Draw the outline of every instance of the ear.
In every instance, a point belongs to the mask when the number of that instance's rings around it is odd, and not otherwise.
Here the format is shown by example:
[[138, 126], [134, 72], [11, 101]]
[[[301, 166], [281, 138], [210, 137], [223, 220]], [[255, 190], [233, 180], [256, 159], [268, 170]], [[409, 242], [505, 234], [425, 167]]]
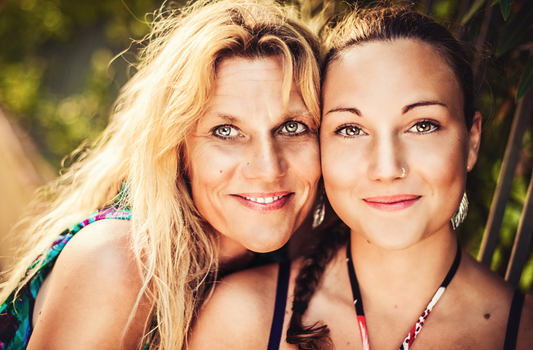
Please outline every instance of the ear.
[[469, 132], [469, 147], [468, 151], [467, 168], [469, 172], [475, 164], [477, 160], [480, 144], [481, 138], [482, 116], [479, 111], [474, 114], [472, 126]]

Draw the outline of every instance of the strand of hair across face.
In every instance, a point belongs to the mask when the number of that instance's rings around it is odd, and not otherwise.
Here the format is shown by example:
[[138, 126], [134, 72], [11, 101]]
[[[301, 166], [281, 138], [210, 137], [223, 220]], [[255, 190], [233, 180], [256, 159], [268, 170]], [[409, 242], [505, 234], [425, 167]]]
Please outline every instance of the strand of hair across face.
[[349, 230], [341, 221], [336, 221], [335, 223], [321, 230], [314, 244], [310, 246], [306, 255], [302, 263], [301, 268], [297, 277], [294, 291], [293, 312], [290, 321], [286, 339], [287, 343], [295, 345], [301, 350], [310, 350], [327, 349], [331, 348], [331, 341], [327, 325], [320, 325], [316, 323], [310, 326], [303, 325], [302, 318], [307, 306], [319, 283], [326, 267], [342, 244], [345, 243], [349, 235]]

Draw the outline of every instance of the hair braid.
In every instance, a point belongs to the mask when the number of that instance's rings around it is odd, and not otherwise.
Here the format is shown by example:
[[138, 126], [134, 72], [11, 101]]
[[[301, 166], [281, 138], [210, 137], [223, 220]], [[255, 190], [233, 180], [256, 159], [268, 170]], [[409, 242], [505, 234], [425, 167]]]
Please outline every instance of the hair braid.
[[302, 320], [303, 315], [311, 298], [319, 284], [322, 276], [326, 267], [342, 244], [346, 241], [349, 234], [349, 228], [339, 220], [333, 223], [319, 232], [314, 244], [309, 247], [302, 263], [301, 268], [297, 277], [294, 291], [293, 312], [291, 317], [286, 339], [287, 343], [297, 345], [299, 350], [309, 350], [328, 349], [331, 345], [331, 340], [328, 335], [330, 331], [326, 325], [320, 325], [316, 323], [310, 326], [303, 325]]

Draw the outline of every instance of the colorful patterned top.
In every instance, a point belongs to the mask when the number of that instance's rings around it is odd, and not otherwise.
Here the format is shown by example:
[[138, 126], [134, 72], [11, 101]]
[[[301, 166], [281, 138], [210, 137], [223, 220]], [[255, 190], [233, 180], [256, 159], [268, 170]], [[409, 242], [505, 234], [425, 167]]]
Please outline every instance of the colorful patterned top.
[[[123, 209], [119, 209], [114, 206], [96, 211], [89, 217], [63, 231], [44, 254], [43, 263], [29, 282], [20, 290], [15, 301], [13, 301], [14, 295], [14, 291], [0, 306], [0, 350], [15, 350], [26, 349], [32, 332], [32, 322], [33, 310], [37, 294], [42, 284], [52, 269], [58, 256], [70, 239], [84, 227], [96, 221], [107, 219], [131, 220], [131, 212], [129, 208]], [[28, 271], [38, 263], [38, 258], [30, 267]], [[147, 349], [150, 344], [146, 344], [144, 348]]]

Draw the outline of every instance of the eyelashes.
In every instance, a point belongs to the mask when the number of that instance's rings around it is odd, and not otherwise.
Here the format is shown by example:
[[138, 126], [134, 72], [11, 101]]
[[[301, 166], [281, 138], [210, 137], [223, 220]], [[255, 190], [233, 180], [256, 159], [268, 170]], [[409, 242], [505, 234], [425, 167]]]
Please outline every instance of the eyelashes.
[[363, 130], [359, 127], [355, 125], [351, 124], [345, 124], [340, 126], [335, 130], [335, 134], [337, 134], [341, 136], [349, 138], [359, 136], [366, 135], [366, 133], [362, 131]]
[[232, 125], [228, 124], [223, 124], [225, 125], [221, 125], [217, 126], [211, 130], [211, 133], [215, 136], [224, 139], [229, 139], [237, 137], [239, 134], [238, 129]]
[[434, 131], [439, 129], [440, 125], [438, 123], [428, 120], [424, 120], [416, 123], [407, 131], [413, 133], [425, 134], [430, 133]]
[[[430, 120], [423, 120], [415, 123], [407, 130], [408, 133], [419, 134], [428, 134], [440, 129], [440, 123]], [[352, 138], [354, 137], [368, 135], [361, 127], [355, 124], [343, 124], [335, 129], [334, 133], [340, 136], [348, 138]]]
[[[309, 127], [305, 123], [298, 121], [294, 120], [290, 120], [282, 124], [275, 132], [283, 136], [294, 137], [305, 135], [309, 132]], [[213, 127], [210, 131], [212, 135], [221, 139], [230, 140], [235, 139], [239, 137], [244, 137], [239, 128], [231, 124], [224, 124]]]
[[308, 132], [309, 128], [304, 123], [297, 121], [292, 120], [294, 121], [289, 121], [285, 123], [278, 129], [278, 133], [283, 134], [290, 137], [299, 136]]

